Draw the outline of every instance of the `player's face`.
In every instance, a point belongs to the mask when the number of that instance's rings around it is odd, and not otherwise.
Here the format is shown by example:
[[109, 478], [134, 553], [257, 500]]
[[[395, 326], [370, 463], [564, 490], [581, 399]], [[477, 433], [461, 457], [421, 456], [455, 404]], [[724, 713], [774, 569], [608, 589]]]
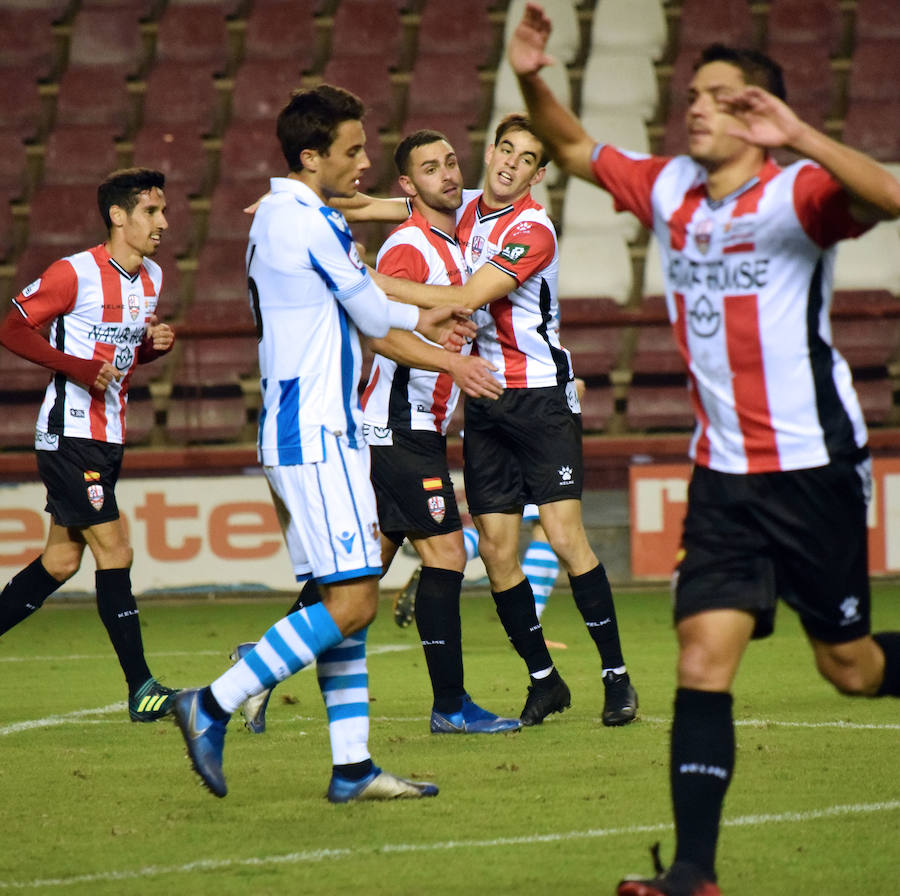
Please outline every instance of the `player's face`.
[[462, 175], [455, 152], [447, 141], [442, 140], [429, 144], [416, 147], [412, 150], [409, 157], [407, 178], [422, 202], [427, 206], [439, 212], [454, 212], [462, 205]]
[[722, 101], [744, 89], [747, 85], [739, 68], [726, 62], [716, 61], [707, 64], [698, 69], [691, 81], [688, 92], [688, 107], [686, 113], [686, 121], [689, 155], [701, 164], [715, 166], [730, 160], [746, 149], [747, 145], [741, 139], [728, 135], [726, 128], [735, 122]]
[[504, 133], [499, 143], [489, 148], [486, 155], [487, 168], [484, 183], [485, 200], [494, 207], [500, 207], [515, 202], [527, 193], [531, 187], [541, 179], [543, 171], [539, 167], [542, 150], [542, 145], [535, 136], [524, 130], [512, 130]]
[[154, 187], [139, 194], [138, 202], [134, 208], [126, 214], [122, 230], [122, 236], [129, 247], [142, 256], [153, 256], [161, 243], [162, 232], [169, 227], [165, 215], [166, 203], [163, 191]]
[[357, 120], [349, 120], [341, 123], [337, 129], [336, 136], [327, 153], [319, 156], [318, 182], [325, 198], [351, 198], [358, 192], [361, 175], [372, 165], [365, 151], [366, 137], [362, 122]]

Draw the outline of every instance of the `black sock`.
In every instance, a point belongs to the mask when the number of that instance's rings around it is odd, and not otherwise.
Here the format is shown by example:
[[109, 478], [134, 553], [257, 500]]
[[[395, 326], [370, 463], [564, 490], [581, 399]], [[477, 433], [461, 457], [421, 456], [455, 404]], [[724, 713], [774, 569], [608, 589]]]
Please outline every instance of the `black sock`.
[[553, 663], [545, 643], [541, 626], [536, 616], [533, 591], [526, 577], [516, 586], [501, 592], [492, 592], [498, 615], [512, 645], [525, 662], [530, 674], [549, 668]]
[[30, 564], [18, 572], [8, 583], [0, 595], [0, 636], [39, 609], [50, 593], [51, 594], [63, 584], [57, 580], [46, 570], [38, 557]]
[[598, 563], [597, 567], [583, 574], [576, 576], [569, 576], [574, 601], [584, 620], [587, 628], [599, 651], [603, 668], [608, 669], [618, 668], [625, 665], [622, 653], [615, 608], [611, 589], [603, 563]]
[[151, 676], [144, 655], [137, 605], [131, 589], [129, 568], [96, 570], [95, 576], [97, 607], [126, 678], [130, 695], [138, 690]]
[[215, 698], [209, 686], [201, 690], [199, 697], [202, 708], [205, 712], [216, 720], [221, 721], [226, 721], [230, 718], [230, 714], [223, 709]]
[[373, 763], [371, 758], [359, 762], [347, 764], [335, 765], [332, 768], [333, 772], [348, 780], [359, 781], [366, 777], [373, 769]]
[[301, 591], [286, 615], [288, 615], [301, 609], [322, 601], [322, 596], [319, 590], [315, 579], [309, 578], [305, 583]]
[[677, 841], [675, 861], [691, 862], [715, 881], [715, 856], [723, 801], [733, 773], [735, 754], [735, 742], [731, 694], [679, 688], [676, 692], [674, 717], [671, 735], [671, 754], [670, 775]]
[[442, 714], [461, 710], [464, 685], [459, 602], [463, 573], [452, 570], [423, 566], [416, 592], [415, 607], [415, 620], [423, 649], [433, 690], [433, 708]]
[[885, 660], [884, 678], [876, 696], [900, 696], [900, 632], [881, 632], [873, 635], [874, 640], [881, 648], [884, 654]]

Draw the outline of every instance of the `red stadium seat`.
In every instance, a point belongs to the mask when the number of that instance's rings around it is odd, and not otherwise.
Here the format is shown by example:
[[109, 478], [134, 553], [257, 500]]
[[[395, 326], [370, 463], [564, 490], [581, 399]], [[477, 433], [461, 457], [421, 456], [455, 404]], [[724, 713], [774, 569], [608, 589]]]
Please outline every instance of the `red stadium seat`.
[[502, 39], [502, 33], [496, 33], [487, 4], [482, 0], [454, 0], [451, 15], [444, 4], [433, 2], [426, 3], [422, 11], [418, 31], [417, 59], [434, 54], [454, 54], [461, 61], [480, 67], [496, 60]]
[[29, 232], [28, 245], [55, 246], [58, 256], [67, 255], [95, 245], [105, 240], [107, 233], [98, 211], [96, 195], [97, 185], [69, 184], [39, 187], [30, 199]]
[[43, 118], [42, 107], [37, 81], [31, 66], [0, 66], [0, 83], [11, 86], [15, 84], [15, 89], [0, 90], [0, 129], [17, 135], [22, 138], [33, 137], [39, 132]]
[[254, 194], [259, 195], [268, 189], [268, 179], [273, 176], [280, 176], [287, 172], [287, 165], [273, 128], [265, 128], [256, 122], [233, 122], [226, 130], [222, 140], [219, 169], [221, 179], [231, 181], [251, 181], [247, 186], [247, 197]]
[[0, 416], [0, 446], [5, 449], [21, 449], [33, 447], [35, 426], [39, 408], [43, 397], [42, 392], [9, 392], [4, 389], [0, 394], [0, 400], [3, 406], [3, 412]]
[[627, 407], [625, 419], [628, 430], [635, 431], [689, 430], [693, 428], [694, 418], [685, 378], [683, 382], [671, 383], [655, 382], [651, 380], [643, 382], [633, 381], [627, 392]]
[[894, 0], [856, 0], [855, 7], [855, 38], [858, 43], [873, 40], [882, 40], [887, 39], [900, 40], [900, 18], [897, 14], [897, 6]]
[[255, 126], [274, 134], [275, 122], [280, 111], [287, 104], [292, 92], [301, 85], [301, 66], [295, 62], [278, 59], [249, 59], [240, 66], [234, 76], [231, 97], [231, 122], [257, 122]]
[[166, 414], [166, 432], [169, 439], [179, 443], [218, 443], [235, 441], [244, 433], [247, 420], [245, 403], [240, 386], [235, 385], [201, 388], [175, 384]]
[[900, 99], [891, 102], [877, 99], [869, 100], [856, 99], [850, 104], [844, 119], [843, 141], [882, 162], [893, 162], [900, 158], [900, 129], [895, 125], [900, 120]]
[[678, 42], [679, 49], [693, 48], [699, 49], [709, 44], [717, 42], [733, 45], [746, 46], [753, 45], [753, 24], [749, 5], [746, 0], [718, 0], [714, 4], [704, 0], [682, 0]]
[[0, 351], [0, 386], [4, 391], [15, 392], [26, 392], [35, 393], [36, 397], [33, 409], [32, 420], [32, 429], [36, 418], [42, 394], [52, 375], [49, 369], [22, 358], [3, 347]]
[[158, 21], [154, 56], [156, 64], [165, 61], [196, 63], [223, 72], [227, 69], [229, 61], [229, 40], [224, 9], [220, 2], [202, 2], [198, 3], [168, 5]]
[[159, 169], [166, 175], [167, 196], [175, 189], [186, 195], [198, 195], [206, 192], [210, 184], [210, 163], [202, 129], [191, 122], [178, 122], [167, 125], [163, 121], [145, 124], [136, 134], [132, 146], [132, 164]]
[[129, 446], [146, 444], [150, 442], [155, 424], [155, 412], [154, 403], [149, 388], [145, 386], [137, 386], [129, 389], [127, 403], [125, 444]]
[[177, 123], [192, 123], [204, 133], [214, 132], [221, 120], [221, 98], [215, 86], [213, 67], [189, 62], [159, 62], [146, 77], [142, 116], [142, 124], [159, 123], [167, 127]]
[[32, 243], [26, 246], [16, 259], [16, 271], [12, 291], [17, 293], [41, 276], [50, 264], [60, 258], [79, 250], [91, 246], [90, 241], [81, 247], [73, 240], [68, 246], [62, 246]]
[[[900, 81], [900, 40], [869, 40], [857, 44], [852, 57], [848, 89], [849, 107], [858, 101], [871, 101], [894, 102], [898, 101], [897, 86]], [[885, 120], [885, 127], [896, 127], [896, 120]]]
[[106, 125], [57, 125], [50, 133], [46, 142], [40, 183], [46, 186], [60, 184], [86, 184], [95, 187], [110, 172], [117, 168], [119, 158], [113, 137]]
[[132, 74], [138, 74], [148, 59], [140, 27], [141, 10], [128, 3], [97, 6], [84, 5], [75, 16], [72, 24], [68, 58], [68, 67], [95, 66], [125, 68]]
[[303, 71], [314, 63], [317, 37], [314, 17], [321, 4], [321, 0], [255, 0], [246, 20], [243, 50], [245, 63], [250, 60], [276, 60], [298, 66]]
[[331, 30], [330, 59], [346, 56], [357, 58], [377, 59], [386, 69], [396, 66], [400, 61], [403, 33], [399, 9], [395, 4], [373, 3], [369, 0], [341, 0], [334, 12]]
[[585, 433], [606, 431], [614, 410], [614, 396], [612, 387], [607, 384], [592, 384], [586, 390], [581, 400], [582, 427]]
[[62, 11], [51, 8], [37, 9], [31, 4], [19, 7], [3, 5], [0, 9], [0, 34], [16, 38], [3, 40], [0, 44], [0, 70], [8, 68], [26, 71], [31, 79], [45, 79], [53, 76], [62, 62], [51, 25]]
[[242, 239], [215, 238], [207, 240], [198, 254], [193, 299], [185, 317], [189, 323], [199, 325], [251, 326], [253, 322], [249, 304], [246, 272], [244, 263], [247, 246], [246, 236]]
[[180, 364], [176, 369], [174, 380], [181, 383], [206, 386], [240, 382], [243, 378], [258, 375], [258, 344], [254, 334], [241, 336], [214, 338], [193, 338], [184, 340]]
[[[839, 52], [842, 32], [842, 13], [838, 0], [771, 0], [767, 21], [767, 34], [768, 46], [784, 44], [817, 45], [833, 56]], [[795, 54], [801, 55], [805, 50], [795, 46]], [[782, 55], [779, 60], [787, 58]]]
[[110, 136], [125, 136], [134, 126], [134, 100], [128, 89], [127, 79], [132, 70], [130, 65], [115, 64], [111, 65], [86, 65], [70, 66], [59, 79], [54, 125], [87, 125], [106, 126], [111, 132]]

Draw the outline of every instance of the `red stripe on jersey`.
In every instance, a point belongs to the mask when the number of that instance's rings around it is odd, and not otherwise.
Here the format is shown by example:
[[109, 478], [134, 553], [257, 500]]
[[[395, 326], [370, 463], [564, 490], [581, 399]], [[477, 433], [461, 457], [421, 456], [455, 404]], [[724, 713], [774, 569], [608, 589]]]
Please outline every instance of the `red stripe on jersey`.
[[364, 411], [370, 396], [376, 385], [380, 377], [381, 367], [376, 367], [372, 376], [361, 397], [361, 409]]
[[707, 466], [710, 458], [710, 447], [708, 435], [709, 419], [700, 400], [696, 379], [690, 371], [690, 351], [688, 346], [686, 309], [684, 295], [680, 293], [675, 293], [674, 298], [677, 311], [677, 319], [674, 325], [674, 333], [675, 339], [688, 370], [688, 374], [691, 384], [689, 395], [695, 416], [700, 425], [700, 432], [695, 449], [695, 461], [702, 466]]
[[491, 313], [496, 322], [497, 334], [497, 340], [501, 348], [504, 359], [504, 377], [507, 386], [511, 388], [522, 388], [527, 386], [526, 370], [527, 366], [527, 357], [517, 346], [513, 322], [513, 313], [514, 307], [508, 296], [493, 302], [490, 306]]
[[685, 248], [687, 237], [687, 227], [700, 203], [705, 196], [706, 192], [704, 184], [700, 184], [685, 193], [682, 205], [675, 211], [669, 221], [670, 240], [671, 248], [677, 251], [681, 251]]
[[748, 473], [773, 470], [780, 467], [778, 451], [768, 403], [757, 299], [755, 295], [726, 296], [724, 300], [725, 329], [729, 362], [732, 373], [732, 388], [739, 426], [743, 437]]
[[[435, 430], [440, 432], [447, 413], [448, 404], [453, 391], [453, 379], [448, 373], [440, 373], [436, 380], [432, 396], [432, 410], [435, 420]], [[429, 231], [427, 235], [431, 244], [435, 247], [447, 273], [451, 285], [458, 286], [462, 285], [462, 273], [456, 260], [450, 250], [449, 245], [444, 239]]]
[[722, 250], [723, 254], [729, 254], [751, 252], [755, 251], [755, 245], [752, 243], [742, 243], [724, 247]]
[[[102, 295], [102, 317], [103, 321], [122, 322], [122, 304], [121, 275], [108, 261], [108, 256], [105, 251], [100, 252], [95, 250], [93, 253], [99, 269]], [[92, 438], [102, 441], [106, 441], [107, 414], [106, 409], [105, 394], [98, 397], [93, 394], [89, 413]], [[92, 358], [113, 364], [116, 349], [113, 344], [96, 342], [94, 347]]]

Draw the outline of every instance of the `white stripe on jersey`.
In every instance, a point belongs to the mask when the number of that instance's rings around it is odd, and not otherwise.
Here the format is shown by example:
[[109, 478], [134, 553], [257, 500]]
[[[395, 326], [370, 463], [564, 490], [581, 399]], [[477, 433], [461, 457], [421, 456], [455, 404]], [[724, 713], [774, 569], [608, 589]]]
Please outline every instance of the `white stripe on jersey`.
[[[422, 370], [401, 365], [376, 353], [362, 402], [366, 429], [366, 437], [370, 444], [392, 444], [392, 430], [399, 429], [438, 432], [445, 435], [459, 397], [459, 388], [448, 374]], [[414, 211], [409, 219], [393, 230], [378, 253], [377, 268], [382, 273], [435, 285], [461, 285], [465, 280], [465, 261], [456, 238], [432, 227], [420, 212]], [[462, 354], [471, 353], [471, 345], [465, 345]]]
[[37, 419], [38, 449], [56, 446], [55, 438], [45, 439], [44, 433], [122, 444], [125, 437], [125, 413], [129, 381], [149, 318], [156, 313], [163, 278], [160, 265], [146, 257], [137, 272], [131, 275], [119, 266], [102, 244], [57, 261], [46, 270], [40, 279], [29, 285], [16, 297], [15, 302], [31, 323], [40, 326], [50, 323], [49, 340], [53, 347], [73, 357], [106, 361], [124, 374], [122, 380], [112, 382], [101, 397], [96, 397], [82, 384], [59, 373], [51, 378]]
[[480, 209], [481, 191], [466, 191], [457, 218], [457, 235], [470, 271], [490, 262], [508, 273], [518, 284], [507, 296], [477, 310], [473, 318], [478, 325], [477, 353], [498, 368], [494, 375], [506, 388], [545, 387], [564, 384], [574, 377], [569, 351], [562, 347], [559, 337], [560, 312], [557, 293], [559, 256], [556, 232], [545, 210], [528, 195], [502, 210]]
[[810, 162], [798, 162], [782, 170], [770, 159], [756, 177], [722, 201], [708, 199], [704, 169], [685, 156], [668, 159], [626, 153], [605, 145], [595, 152], [594, 171], [599, 181], [613, 194], [618, 208], [631, 210], [653, 230], [660, 245], [669, 315], [681, 353], [687, 363], [697, 424], [690, 451], [697, 464], [731, 474], [810, 468], [825, 465], [834, 457], [849, 454], [866, 444], [866, 429], [847, 364], [831, 343], [829, 316], [833, 286], [834, 244], [865, 229], [849, 216], [847, 196], [832, 177]]

